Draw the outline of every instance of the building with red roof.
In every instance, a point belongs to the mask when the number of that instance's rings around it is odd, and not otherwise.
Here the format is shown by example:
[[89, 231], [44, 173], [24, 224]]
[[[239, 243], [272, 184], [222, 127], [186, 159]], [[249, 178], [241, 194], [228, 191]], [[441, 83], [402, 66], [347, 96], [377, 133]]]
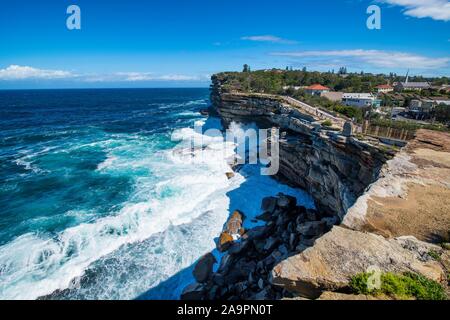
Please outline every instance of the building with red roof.
[[383, 84], [385, 85], [380, 85], [376, 87], [378, 93], [386, 93], [394, 91], [394, 88], [391, 86], [387, 84]]
[[313, 84], [305, 89], [305, 92], [309, 94], [314, 95], [320, 96], [323, 93], [332, 91], [331, 90], [331, 89], [320, 84]]

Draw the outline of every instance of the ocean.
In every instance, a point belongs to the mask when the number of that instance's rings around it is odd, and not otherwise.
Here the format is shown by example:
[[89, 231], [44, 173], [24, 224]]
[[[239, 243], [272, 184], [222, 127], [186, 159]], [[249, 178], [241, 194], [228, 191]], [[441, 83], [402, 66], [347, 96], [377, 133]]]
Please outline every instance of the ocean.
[[244, 165], [231, 180], [224, 174], [230, 171], [226, 157], [234, 152], [235, 146], [223, 143], [222, 136], [203, 136], [204, 149], [203, 160], [196, 161], [196, 155], [188, 152], [194, 124], [203, 124], [204, 128], [221, 128], [220, 119], [203, 117], [199, 111], [209, 105], [209, 89], [91, 89], [87, 90], [36, 90], [0, 91], [0, 299], [178, 299], [183, 288], [194, 280], [191, 273], [195, 260], [215, 248], [215, 240], [231, 212], [237, 208], [248, 216], [244, 226], [248, 228], [256, 223], [250, 219], [260, 213], [261, 199], [282, 192], [293, 195], [306, 207], [314, 207], [313, 200], [304, 192], [282, 184], [270, 177], [260, 175], [258, 165]]

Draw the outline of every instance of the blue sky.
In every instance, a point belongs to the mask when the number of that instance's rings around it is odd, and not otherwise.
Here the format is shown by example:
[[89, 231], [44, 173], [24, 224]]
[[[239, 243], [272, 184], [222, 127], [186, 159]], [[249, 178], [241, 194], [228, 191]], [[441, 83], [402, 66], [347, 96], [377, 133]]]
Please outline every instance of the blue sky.
[[[222, 0], [39, 0], [2, 1], [0, 12], [0, 88], [107, 87], [178, 87], [207, 86], [211, 74], [221, 71], [240, 70], [245, 62], [255, 69], [290, 66], [325, 71], [345, 66], [351, 71], [388, 72], [406, 73], [408, 68], [414, 74], [450, 76], [450, 2], [446, 0], [326, 0], [320, 1], [298, 0]], [[381, 8], [382, 30], [370, 30], [366, 27], [367, 7], [375, 3]], [[66, 26], [66, 8], [74, 3], [81, 8], [81, 30], [68, 30]]]

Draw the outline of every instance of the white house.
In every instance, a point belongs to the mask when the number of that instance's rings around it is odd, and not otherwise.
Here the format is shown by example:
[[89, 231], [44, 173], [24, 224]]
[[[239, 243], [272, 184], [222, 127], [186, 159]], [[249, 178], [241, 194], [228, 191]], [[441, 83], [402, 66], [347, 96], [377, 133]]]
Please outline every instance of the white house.
[[384, 85], [380, 85], [376, 87], [377, 93], [387, 93], [395, 91], [393, 90], [395, 89], [391, 86], [386, 84]]
[[378, 107], [381, 105], [381, 101], [376, 99], [376, 98], [373, 94], [369, 93], [344, 93], [342, 97], [342, 102], [344, 105], [358, 107], [362, 108], [363, 107]]
[[416, 119], [425, 119], [430, 117], [430, 113], [433, 111], [436, 106], [441, 105], [445, 105], [450, 107], [450, 100], [446, 98], [436, 98], [434, 99], [429, 99], [411, 100], [410, 104], [408, 108], [408, 112]]
[[315, 84], [305, 88], [305, 92], [309, 94], [314, 95], [320, 96], [321, 94], [326, 92], [330, 92], [330, 88], [323, 86], [319, 84]]

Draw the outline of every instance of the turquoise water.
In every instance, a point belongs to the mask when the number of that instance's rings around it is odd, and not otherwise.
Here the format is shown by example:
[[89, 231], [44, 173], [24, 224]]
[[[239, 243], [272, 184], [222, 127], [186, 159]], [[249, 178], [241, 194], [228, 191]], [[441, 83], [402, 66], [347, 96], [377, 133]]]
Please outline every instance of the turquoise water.
[[257, 166], [247, 166], [230, 181], [224, 174], [230, 170], [223, 155], [233, 153], [234, 147], [222, 143], [221, 137], [204, 137], [207, 159], [185, 161], [194, 123], [203, 123], [206, 127], [221, 128], [219, 119], [201, 117], [199, 110], [208, 106], [208, 89], [123, 89], [118, 90], [78, 90], [0, 91], [0, 299], [33, 299], [51, 294], [59, 299], [94, 299], [177, 298], [182, 287], [192, 280], [189, 269], [201, 255], [214, 248], [214, 239], [219, 233], [231, 210], [242, 209], [250, 216], [258, 214], [261, 198], [281, 191], [297, 196], [302, 203], [312, 207], [312, 201], [306, 194], [282, 185], [270, 178], [260, 176]]

